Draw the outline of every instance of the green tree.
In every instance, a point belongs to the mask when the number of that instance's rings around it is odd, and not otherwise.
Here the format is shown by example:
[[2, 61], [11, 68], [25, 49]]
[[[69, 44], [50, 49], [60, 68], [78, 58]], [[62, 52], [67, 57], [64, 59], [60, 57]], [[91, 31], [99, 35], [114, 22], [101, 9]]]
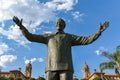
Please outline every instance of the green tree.
[[117, 46], [116, 48], [116, 52], [115, 52], [111, 54], [107, 52], [102, 52], [102, 56], [104, 56], [108, 58], [109, 60], [109, 61], [101, 63], [100, 66], [101, 71], [108, 69], [115, 69], [115, 73], [118, 74], [120, 74], [120, 46]]
[[9, 79], [3, 76], [0, 76], [0, 80], [7, 80]]
[[22, 80], [22, 78], [17, 78], [14, 80]]
[[45, 80], [45, 78], [39, 76], [37, 79], [38, 80]]
[[84, 79], [79, 79], [82, 80], [86, 80]]
[[73, 79], [74, 80], [78, 80], [78, 79], [75, 75]]
[[31, 78], [28, 80], [37, 80], [35, 78]]
[[78, 80], [78, 78], [73, 78], [73, 80]]
[[9, 77], [8, 80], [14, 80], [14, 78], [13, 77]]

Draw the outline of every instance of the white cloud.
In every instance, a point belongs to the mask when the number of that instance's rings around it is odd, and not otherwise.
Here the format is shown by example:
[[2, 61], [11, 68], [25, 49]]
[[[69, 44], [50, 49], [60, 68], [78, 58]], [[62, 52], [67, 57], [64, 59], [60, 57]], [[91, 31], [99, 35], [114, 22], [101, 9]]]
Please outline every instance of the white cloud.
[[99, 55], [101, 54], [100, 50], [96, 50], [95, 52], [98, 56]]
[[55, 18], [55, 14], [52, 10], [48, 8], [43, 4], [36, 0], [0, 0], [0, 7], [1, 5], [0, 10], [0, 22], [8, 20], [11, 20], [13, 16], [18, 16], [19, 18], [23, 18], [24, 22], [24, 23], [28, 24], [32, 24], [28, 27], [33, 28], [34, 28], [39, 25], [43, 22], [48, 22], [50, 20]]
[[20, 36], [22, 35], [20, 30], [19, 30], [18, 26], [9, 26], [11, 27], [7, 30], [6, 30], [1, 27], [0, 28], [0, 34], [5, 35], [3, 36], [7, 36], [8, 39], [13, 40], [19, 43], [19, 44], [24, 45], [27, 43], [30, 43], [23, 37]]
[[78, 0], [52, 0], [48, 2], [44, 3], [41, 3], [37, 0], [0, 0], [0, 22], [6, 21], [7, 20], [11, 20], [13, 16], [18, 16], [18, 18], [23, 18], [24, 22], [24, 23], [28, 24], [32, 24], [28, 26], [31, 28], [37, 28], [35, 27], [39, 25], [43, 22], [48, 22], [50, 20], [55, 20], [56, 14], [54, 11], [61, 10], [71, 10], [73, 6], [77, 3], [78, 3]]
[[0, 43], [0, 55], [5, 53], [6, 52], [10, 49], [8, 45], [5, 43]]
[[26, 57], [24, 57], [25, 64], [29, 63], [29, 62], [33, 63], [37, 61], [39, 62], [43, 62], [45, 60], [42, 58], [36, 58], [26, 59]]
[[80, 19], [80, 17], [84, 16], [84, 14], [79, 12], [80, 11], [77, 11], [72, 13], [74, 19]]
[[14, 50], [12, 49], [5, 43], [1, 42], [0, 45], [0, 67], [5, 67], [13, 65], [13, 63], [17, 58], [17, 56], [11, 55], [3, 55], [10, 50]]
[[34, 31], [36, 31], [34, 30], [38, 28], [35, 28], [43, 22], [48, 22], [48, 21], [53, 19], [55, 18], [55, 14], [52, 10], [48, 8], [43, 4], [39, 2], [36, 0], [0, 0], [0, 20], [2, 28], [1, 26], [0, 29], [0, 34], [5, 35], [3, 36], [7, 36], [8, 39], [11, 39], [17, 42], [22, 45], [24, 45], [29, 42], [23, 37], [21, 37], [21, 33], [19, 29], [18, 30], [18, 26], [13, 26], [12, 24], [8, 30], [6, 30], [4, 29], [5, 23], [4, 25], [4, 21], [11, 20], [13, 16], [18, 16], [18, 18], [23, 18], [23, 24], [27, 27], [29, 27], [29, 30]]
[[98, 55], [99, 55], [103, 54], [101, 53], [108, 50], [103, 47], [100, 47], [99, 49], [94, 52]]
[[17, 58], [17, 56], [11, 55], [3, 55], [1, 56], [0, 57], [0, 67], [4, 67], [13, 65], [13, 63]]
[[42, 31], [45, 33], [53, 33], [50, 31]]
[[19, 43], [20, 44], [26, 46], [24, 45], [28, 43], [28, 41], [23, 37], [21, 37], [21, 33], [17, 26], [10, 25], [9, 29], [7, 30], [4, 29], [5, 26], [4, 21], [12, 20], [13, 15], [14, 16], [16, 16], [20, 19], [23, 18], [23, 25], [29, 29], [31, 33], [32, 32], [34, 32], [39, 28], [37, 28], [40, 24], [44, 22], [48, 22], [54, 20], [55, 20], [57, 13], [54, 12], [57, 11], [70, 10], [72, 9], [74, 5], [78, 3], [78, 0], [52, 0], [48, 2], [42, 3], [40, 1], [36, 0], [0, 0], [0, 27], [1, 25], [0, 30], [0, 34], [5, 35], [3, 36], [7, 36], [8, 39], [11, 39]]
[[39, 63], [40, 62], [43, 62], [45, 60], [42, 58], [38, 58]]
[[76, 3], [78, 3], [78, 0], [53, 0], [51, 1], [46, 3], [46, 6], [52, 9], [57, 10], [71, 10]]

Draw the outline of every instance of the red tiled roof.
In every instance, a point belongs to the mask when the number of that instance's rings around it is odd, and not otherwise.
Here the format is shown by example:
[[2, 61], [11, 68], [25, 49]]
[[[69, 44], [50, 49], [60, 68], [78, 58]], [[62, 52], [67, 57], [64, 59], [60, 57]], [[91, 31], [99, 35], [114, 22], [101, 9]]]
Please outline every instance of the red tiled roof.
[[11, 73], [19, 73], [27, 79], [31, 78], [30, 77], [26, 77], [20, 70], [12, 70], [8, 72], [0, 72], [0, 75], [9, 75]]
[[18, 70], [12, 70], [9, 72], [21, 72]]
[[21, 71], [17, 70], [12, 70], [9, 72], [18, 72], [22, 74], [24, 77], [24, 75]]
[[105, 74], [105, 76], [114, 77], [120, 77], [120, 75], [118, 74]]
[[107, 74], [100, 72], [96, 72], [92, 74], [89, 78], [89, 79], [95, 74], [101, 75], [99, 74], [101, 74], [106, 77], [107, 80], [111, 80], [115, 79], [116, 80], [120, 80], [120, 74]]
[[104, 74], [106, 73], [100, 72], [95, 72], [95, 74]]
[[0, 74], [11, 74], [8, 72], [0, 72]]

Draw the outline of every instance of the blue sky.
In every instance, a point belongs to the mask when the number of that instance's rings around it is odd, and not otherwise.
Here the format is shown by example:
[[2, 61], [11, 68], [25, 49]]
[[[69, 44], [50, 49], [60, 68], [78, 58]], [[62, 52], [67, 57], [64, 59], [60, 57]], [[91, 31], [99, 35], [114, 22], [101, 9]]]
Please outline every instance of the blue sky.
[[[83, 66], [85, 62], [89, 65], [91, 74], [94, 72], [94, 69], [98, 69], [96, 70], [99, 71], [99, 65], [102, 61], [103, 62], [108, 60], [104, 57], [101, 57], [100, 55], [102, 51], [107, 51], [110, 53], [116, 52], [115, 51], [116, 46], [120, 45], [120, 33], [119, 28], [120, 22], [120, 4], [119, 6], [120, 0], [0, 0], [0, 66], [2, 69], [2, 71], [7, 71], [17, 69], [21, 66], [23, 74], [26, 65], [30, 60], [32, 63], [33, 68], [32, 72], [32, 76], [35, 77], [41, 76], [45, 75], [44, 71], [45, 71], [47, 48], [45, 45], [38, 43], [32, 42], [32, 43], [26, 40], [19, 29], [12, 20], [12, 16], [16, 16], [20, 18], [23, 18], [23, 23], [26, 27], [31, 33], [40, 34], [55, 32], [56, 31], [55, 27], [55, 23], [58, 18], [63, 18], [66, 22], [66, 27], [65, 32], [81, 36], [88, 36], [93, 34], [97, 32], [101, 22], [102, 24], [106, 21], [110, 22], [108, 29], [104, 31], [97, 41], [91, 44], [82, 46], [76, 46], [72, 48], [73, 61], [74, 67], [74, 76], [78, 76], [76, 77], [81, 78], [84, 76], [82, 74]], [[114, 71], [112, 70], [107, 70], [106, 73], [114, 73]]]

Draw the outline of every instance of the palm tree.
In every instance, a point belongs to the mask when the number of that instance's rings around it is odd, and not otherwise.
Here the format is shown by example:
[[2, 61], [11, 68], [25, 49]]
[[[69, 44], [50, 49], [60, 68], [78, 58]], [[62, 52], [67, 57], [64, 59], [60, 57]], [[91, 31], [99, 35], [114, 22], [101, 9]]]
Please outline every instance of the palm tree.
[[108, 69], [115, 69], [115, 73], [118, 74], [120, 74], [120, 46], [117, 46], [116, 48], [116, 52], [112, 53], [114, 54], [110, 54], [107, 52], [102, 52], [102, 56], [104, 56], [108, 58], [109, 60], [109, 61], [101, 63], [100, 66], [101, 71]]

